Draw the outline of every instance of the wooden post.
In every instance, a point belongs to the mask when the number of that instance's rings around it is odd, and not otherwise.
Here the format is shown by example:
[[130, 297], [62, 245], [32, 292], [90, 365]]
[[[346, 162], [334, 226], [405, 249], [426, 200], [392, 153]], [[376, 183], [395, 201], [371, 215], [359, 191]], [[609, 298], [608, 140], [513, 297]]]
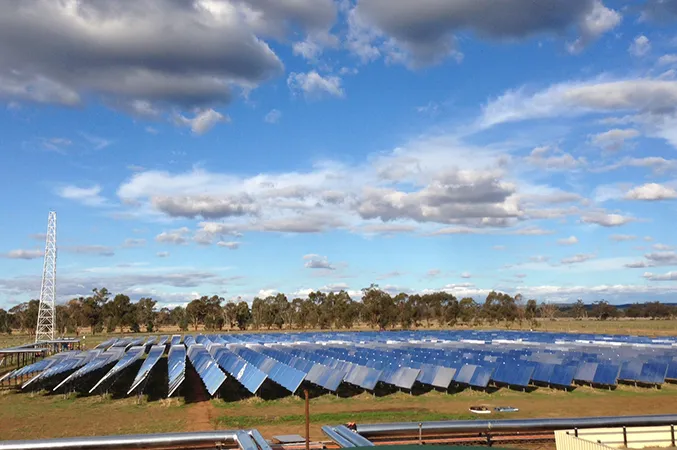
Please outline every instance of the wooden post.
[[310, 438], [309, 436], [310, 432], [310, 428], [309, 405], [309, 393], [307, 389], [304, 389], [305, 401], [305, 432], [306, 436], [305, 445], [305, 449], [308, 450], [310, 449]]

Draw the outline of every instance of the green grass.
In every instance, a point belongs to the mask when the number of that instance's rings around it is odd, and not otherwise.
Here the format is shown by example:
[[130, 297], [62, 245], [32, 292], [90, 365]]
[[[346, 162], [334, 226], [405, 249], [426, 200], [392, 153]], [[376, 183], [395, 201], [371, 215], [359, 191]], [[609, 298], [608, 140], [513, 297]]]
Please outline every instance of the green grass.
[[[440, 413], [424, 409], [412, 409], [391, 411], [386, 410], [374, 411], [343, 412], [310, 414], [311, 423], [332, 424], [338, 424], [353, 421], [360, 423], [394, 422], [403, 421], [409, 422], [415, 421], [466, 420], [471, 420], [477, 417], [469, 415], [453, 415]], [[216, 419], [216, 425], [228, 428], [248, 428], [263, 425], [299, 425], [305, 423], [305, 416], [301, 414], [291, 414], [293, 415], [273, 416], [222, 416]]]

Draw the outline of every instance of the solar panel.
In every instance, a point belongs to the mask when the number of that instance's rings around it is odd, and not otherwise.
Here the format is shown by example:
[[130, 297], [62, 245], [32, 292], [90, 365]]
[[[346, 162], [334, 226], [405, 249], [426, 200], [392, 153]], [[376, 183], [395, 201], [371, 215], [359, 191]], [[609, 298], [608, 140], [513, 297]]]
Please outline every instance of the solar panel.
[[665, 380], [668, 367], [668, 364], [663, 362], [647, 362], [642, 365], [641, 371], [637, 380], [642, 383], [658, 385], [663, 384]]
[[108, 372], [90, 389], [89, 393], [93, 392], [106, 381], [114, 377], [119, 376], [119, 374], [144, 355], [145, 350], [145, 346], [136, 346], [130, 348]]
[[207, 392], [212, 396], [215, 394], [226, 379], [226, 374], [222, 371], [209, 353], [204, 345], [200, 344], [193, 344], [188, 347], [187, 355], [191, 363], [202, 380]]
[[106, 367], [118, 361], [124, 354], [124, 347], [114, 347], [100, 353], [90, 361], [68, 376], [60, 383], [51, 390], [55, 393], [56, 391], [77, 379], [82, 377], [95, 371]]
[[261, 386], [267, 378], [267, 375], [252, 364], [241, 358], [224, 347], [213, 348], [213, 356], [221, 368], [227, 372], [252, 394], [256, 394]]
[[168, 356], [168, 397], [172, 396], [182, 384], [185, 379], [186, 361], [186, 349], [184, 345], [178, 344], [171, 346]]
[[161, 358], [165, 351], [165, 344], [159, 344], [157, 345], [153, 345], [150, 350], [147, 357], [144, 361], [140, 368], [127, 393], [128, 396], [132, 392], [144, 382], [147, 380], [153, 368]]
[[617, 384], [618, 375], [620, 370], [620, 366], [612, 364], [604, 364], [600, 363], [598, 366], [593, 379], [593, 383], [596, 384], [609, 386], [613, 386]]

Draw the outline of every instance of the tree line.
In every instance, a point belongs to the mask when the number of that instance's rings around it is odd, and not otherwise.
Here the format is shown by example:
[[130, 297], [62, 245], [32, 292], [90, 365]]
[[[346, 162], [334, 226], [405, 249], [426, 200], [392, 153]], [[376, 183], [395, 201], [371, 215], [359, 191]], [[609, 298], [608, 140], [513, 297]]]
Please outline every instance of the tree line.
[[[134, 303], [126, 294], [113, 295], [105, 288], [95, 288], [90, 296], [73, 298], [65, 304], [56, 306], [56, 325], [58, 334], [78, 334], [83, 328], [93, 334], [116, 331], [153, 332], [172, 327], [183, 331], [203, 329], [211, 331], [222, 330], [349, 329], [361, 323], [375, 329], [449, 327], [462, 324], [469, 326], [500, 324], [508, 329], [517, 326], [539, 327], [541, 320], [555, 320], [559, 317], [605, 320], [616, 319], [621, 317], [663, 319], [677, 316], [677, 307], [656, 302], [636, 303], [621, 309], [604, 300], [586, 305], [580, 298], [575, 304], [563, 305], [527, 300], [520, 294], [514, 295], [491, 291], [481, 303], [469, 297], [458, 299], [451, 293], [443, 291], [421, 295], [401, 293], [393, 296], [373, 284], [362, 290], [362, 300], [356, 301], [345, 291], [326, 293], [318, 291], [310, 293], [307, 298], [294, 298], [290, 301], [284, 293], [254, 299], [251, 305], [244, 301], [228, 301], [217, 295], [200, 297], [191, 301], [185, 306], [156, 308], [158, 302], [145, 296]], [[38, 316], [39, 300], [31, 300], [15, 306], [7, 311], [0, 309], [0, 333], [10, 333], [15, 330], [34, 334]]]

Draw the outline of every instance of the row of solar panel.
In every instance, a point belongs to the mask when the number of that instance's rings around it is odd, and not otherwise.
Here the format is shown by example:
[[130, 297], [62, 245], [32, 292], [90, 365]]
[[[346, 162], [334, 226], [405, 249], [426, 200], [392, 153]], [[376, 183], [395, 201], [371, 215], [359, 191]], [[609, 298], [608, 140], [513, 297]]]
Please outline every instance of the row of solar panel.
[[[582, 352], [563, 352], [556, 348], [542, 350], [510, 348], [483, 350], [471, 346], [475, 344], [441, 343], [364, 342], [359, 344], [342, 342], [317, 344], [307, 342], [252, 344], [248, 336], [187, 336], [183, 340], [185, 345], [172, 344], [168, 359], [168, 391], [171, 396], [185, 380], [187, 356], [211, 396], [216, 393], [229, 374], [252, 393], [256, 393], [267, 379], [294, 393], [304, 380], [335, 392], [343, 381], [372, 391], [379, 382], [410, 390], [416, 382], [446, 389], [453, 382], [484, 388], [491, 382], [513, 386], [527, 386], [532, 383], [543, 383], [560, 386], [569, 386], [575, 382], [614, 386], [619, 380], [650, 384], [661, 384], [667, 379], [677, 379], [677, 358], [670, 359], [667, 350], [659, 355], [663, 360], [608, 362], [596, 362], [598, 355]], [[38, 362], [9, 374], [10, 379], [38, 373], [25, 383], [25, 387], [70, 371], [52, 390], [59, 390], [89, 374], [105, 368], [110, 368], [88, 392], [93, 392], [111, 381], [151, 349], [128, 392], [132, 392], [146, 380], [152, 368], [163, 355], [168, 336], [158, 338], [110, 340], [89, 352], [67, 352]], [[171, 338], [172, 343], [181, 341], [180, 335]], [[579, 361], [564, 361], [577, 356]]]

